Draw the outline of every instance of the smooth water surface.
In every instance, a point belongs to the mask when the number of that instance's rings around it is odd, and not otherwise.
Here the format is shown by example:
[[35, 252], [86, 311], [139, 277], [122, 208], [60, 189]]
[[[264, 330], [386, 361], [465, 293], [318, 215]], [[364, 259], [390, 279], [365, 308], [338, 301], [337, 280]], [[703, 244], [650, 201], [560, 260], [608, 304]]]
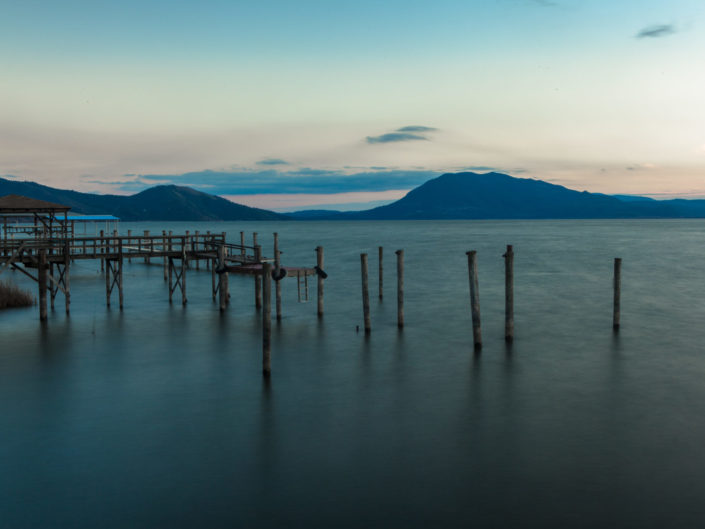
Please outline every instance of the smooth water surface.
[[[125, 268], [125, 311], [105, 308], [105, 282], [97, 262], [80, 261], [71, 269], [72, 313], [66, 318], [61, 294], [46, 326], [39, 323], [37, 307], [0, 312], [0, 528], [249, 527], [697, 527], [705, 524], [705, 327], [705, 221], [650, 221], [167, 223], [124, 224], [120, 230], [227, 231], [230, 240], [239, 241], [239, 230], [257, 231], [266, 256], [271, 254], [272, 232], [279, 232], [284, 265], [314, 266], [316, 245], [325, 247], [325, 318], [317, 320], [315, 279], [309, 285], [311, 303], [298, 303], [296, 279], [284, 280], [284, 319], [273, 327], [272, 379], [266, 384], [261, 375], [261, 315], [254, 309], [253, 278], [230, 277], [231, 305], [223, 316], [211, 299], [211, 275], [205, 269], [188, 271], [188, 305], [182, 308], [178, 292], [170, 306], [161, 266], [134, 261]], [[466, 250], [478, 250], [484, 345], [481, 355], [473, 355]], [[514, 244], [516, 339], [511, 347], [504, 343], [504, 245]], [[368, 339], [361, 331], [360, 252], [369, 252], [372, 332]], [[612, 258], [622, 256], [622, 330], [612, 334]], [[394, 249], [405, 249], [405, 330], [396, 328], [396, 269]], [[377, 246], [385, 248], [385, 299], [377, 297]], [[36, 286], [17, 273], [2, 273], [36, 293]]]

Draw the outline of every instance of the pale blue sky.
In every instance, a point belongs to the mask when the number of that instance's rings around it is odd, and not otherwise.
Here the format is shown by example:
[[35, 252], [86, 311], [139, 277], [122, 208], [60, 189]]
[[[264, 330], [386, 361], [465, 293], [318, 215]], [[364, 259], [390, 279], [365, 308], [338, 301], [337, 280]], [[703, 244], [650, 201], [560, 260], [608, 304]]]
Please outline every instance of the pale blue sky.
[[[575, 188], [618, 193], [705, 195], [705, 72], [700, 63], [705, 44], [702, 2], [549, 0], [294, 2], [272, 1], [0, 2], [0, 174], [81, 190], [130, 192], [158, 182], [184, 183], [250, 203], [267, 206], [298, 188], [292, 204], [359, 202], [350, 192], [365, 193], [365, 200], [388, 199], [418, 184], [428, 175], [478, 166], [552, 181]], [[430, 127], [437, 130], [398, 132], [408, 126]], [[265, 165], [257, 162], [277, 159], [281, 164]]]

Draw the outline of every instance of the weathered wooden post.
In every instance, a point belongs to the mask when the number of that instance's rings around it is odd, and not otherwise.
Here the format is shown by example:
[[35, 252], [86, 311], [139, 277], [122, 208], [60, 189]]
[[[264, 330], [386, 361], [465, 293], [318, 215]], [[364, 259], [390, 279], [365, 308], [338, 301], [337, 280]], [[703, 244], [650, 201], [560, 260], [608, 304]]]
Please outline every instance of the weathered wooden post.
[[263, 349], [263, 375], [268, 378], [271, 373], [271, 263], [263, 263], [262, 271], [263, 295], [264, 299], [263, 316], [263, 339], [262, 343]]
[[[105, 253], [104, 240], [104, 230], [100, 230], [100, 253], [103, 254]], [[101, 257], [100, 262], [101, 268], [101, 272], [105, 272], [105, 261], [103, 257]]]
[[316, 249], [317, 259], [317, 315], [319, 318], [323, 317], [324, 311], [324, 278], [322, 273], [324, 264], [324, 250], [322, 246], [318, 246]]
[[[211, 268], [211, 272], [212, 294], [212, 299], [215, 303], [216, 297], [216, 269], [217, 265], [215, 261], [210, 268]], [[208, 262], [212, 261], [209, 258], [207, 262]]]
[[481, 326], [480, 317], [479, 291], [478, 280], [477, 257], [477, 251], [470, 251], [466, 253], [468, 257], [469, 280], [470, 284], [471, 312], [472, 318], [474, 347], [476, 351], [480, 350], [482, 346]]
[[383, 298], [383, 247], [379, 245], [378, 250], [378, 254], [379, 262], [378, 271], [379, 279], [378, 291], [379, 299], [382, 300]]
[[38, 275], [39, 303], [40, 315], [40, 321], [47, 321], [47, 251], [44, 247], [39, 250]]
[[[149, 240], [145, 240], [145, 248], [151, 251], [151, 245]], [[150, 231], [148, 230], [144, 230], [144, 235], [145, 239], [149, 237], [150, 233]], [[148, 264], [150, 263], [150, 258], [148, 254], [144, 259], [144, 262]]]
[[185, 233], [185, 240], [186, 254], [185, 252], [186, 260], [186, 267], [190, 269], [189, 257], [189, 253], [191, 250], [192, 245], [191, 241], [192, 239], [190, 235], [190, 230], [186, 230]]
[[[128, 245], [132, 245], [131, 235], [132, 231], [133, 230], [129, 229], [127, 230], [128, 244]], [[131, 263], [131, 260], [130, 253], [128, 253], [128, 263]], [[166, 266], [166, 257], [165, 259], [165, 268]]]
[[227, 307], [229, 295], [229, 279], [226, 267], [225, 252], [225, 246], [221, 243], [218, 247], [218, 271], [219, 281], [218, 285], [220, 309], [221, 312], [225, 311]]
[[168, 267], [168, 283], [169, 299], [169, 303], [172, 304], [173, 298], [173, 290], [172, 286], [173, 270], [174, 267], [173, 262], [173, 258], [170, 256], [168, 259], [169, 262]]
[[[255, 291], [255, 306], [258, 310], [262, 308], [262, 285], [261, 276], [257, 274], [254, 275]], [[255, 243], [255, 259], [258, 264], [261, 260], [261, 247]]]
[[404, 328], [404, 250], [400, 249], [395, 252], [397, 259], [397, 292], [398, 320], [398, 328]]
[[370, 311], [368, 281], [368, 257], [366, 253], [361, 253], [361, 259], [362, 291], [363, 305], [364, 329], [366, 334], [371, 333]]
[[240, 236], [241, 256], [241, 260], [244, 261], [246, 256], [245, 243], [245, 238], [244, 231], [240, 231]]
[[163, 263], [163, 271], [164, 281], [168, 281], [168, 256], [166, 255], [167, 249], [167, 245], [166, 230], [162, 230], [162, 237], [163, 235], [162, 244], [162, 251], [164, 252]]
[[514, 335], [514, 301], [513, 278], [513, 262], [514, 254], [512, 245], [507, 245], [506, 253], [503, 256], [505, 260], [505, 340], [512, 343]]
[[[197, 254], [198, 250], [199, 238], [199, 230], [195, 230], [195, 247], [193, 243], [192, 244], [192, 249], [191, 247], [193, 253]], [[196, 270], [200, 270], [200, 261], [197, 255], [194, 255], [195, 260], [196, 264]]]
[[70, 267], [71, 259], [70, 250], [71, 246], [68, 238], [64, 243], [64, 270], [65, 306], [66, 314], [69, 315], [70, 313]]
[[181, 250], [181, 276], [182, 298], [182, 305], [187, 305], [186, 282], [186, 261], [187, 257], [186, 250], [186, 237], [182, 237], [181, 240], [182, 247]]
[[613, 330], [618, 331], [620, 327], [621, 306], [621, 268], [622, 258], [614, 258], [614, 274], [613, 313]]
[[118, 266], [118, 277], [119, 299], [119, 308], [122, 312], [123, 308], [123, 299], [124, 301], [123, 292], [123, 250], [122, 239], [118, 239], [118, 258], [117, 262]]
[[276, 316], [277, 321], [282, 320], [282, 309], [281, 286], [281, 280], [280, 276], [281, 270], [281, 260], [278, 241], [278, 233], [273, 233], [274, 243], [274, 251], [275, 263], [274, 272], [277, 279], [275, 282], [275, 294]]
[[106, 268], [105, 272], [106, 284], [106, 306], [110, 309], [111, 297], [111, 280], [112, 282], [111, 264], [109, 260], [106, 260]]
[[[50, 307], [53, 313], [55, 306], [54, 302], [56, 293], [57, 293], [58, 289], [55, 289], [54, 268], [54, 263], [51, 261], [49, 261], [48, 266], [48, 283], [50, 290]], [[51, 249], [49, 253], [54, 253]]]
[[[209, 243], [213, 242], [210, 236], [210, 230], [207, 230], [205, 239], [203, 240]], [[212, 246], [208, 246], [204, 244], [204, 251], [210, 252], [212, 248]], [[206, 259], [206, 266], [208, 269], [211, 265], [211, 259]]]

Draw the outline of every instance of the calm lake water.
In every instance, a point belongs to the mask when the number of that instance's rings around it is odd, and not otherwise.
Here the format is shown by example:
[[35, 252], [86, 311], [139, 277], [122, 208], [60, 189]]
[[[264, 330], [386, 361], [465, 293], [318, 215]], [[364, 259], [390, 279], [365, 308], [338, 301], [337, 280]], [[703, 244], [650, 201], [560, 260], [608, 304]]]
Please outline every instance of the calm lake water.
[[[230, 277], [231, 305], [222, 317], [210, 296], [210, 271], [188, 271], [188, 305], [183, 309], [178, 294], [170, 307], [160, 265], [125, 264], [125, 311], [105, 308], [104, 281], [97, 262], [79, 261], [71, 271], [72, 314], [66, 318], [61, 294], [46, 326], [39, 325], [37, 307], [0, 312], [0, 528], [240, 527], [701, 527], [705, 519], [705, 220], [651, 220], [647, 221], [527, 221], [211, 223], [124, 223], [120, 230], [226, 231], [237, 242], [240, 230], [257, 231], [266, 256], [271, 254], [272, 232], [279, 232], [284, 264], [313, 266], [317, 244], [325, 247], [325, 318], [316, 318], [315, 281], [310, 284], [311, 303], [298, 303], [295, 279], [284, 280], [284, 320], [273, 328], [272, 380], [268, 385], [261, 377], [261, 317], [254, 311], [253, 278]], [[473, 355], [466, 250], [478, 250], [484, 346], [481, 356]], [[509, 348], [503, 341], [505, 244], [515, 245], [516, 342]], [[372, 333], [368, 339], [355, 328], [362, 325], [359, 253], [370, 253]], [[395, 249], [405, 249], [406, 329], [396, 330]], [[613, 257], [622, 257], [622, 328], [618, 336], [611, 331]], [[385, 246], [385, 299], [377, 299], [377, 248]], [[5, 272], [1, 275], [36, 291], [19, 273]]]

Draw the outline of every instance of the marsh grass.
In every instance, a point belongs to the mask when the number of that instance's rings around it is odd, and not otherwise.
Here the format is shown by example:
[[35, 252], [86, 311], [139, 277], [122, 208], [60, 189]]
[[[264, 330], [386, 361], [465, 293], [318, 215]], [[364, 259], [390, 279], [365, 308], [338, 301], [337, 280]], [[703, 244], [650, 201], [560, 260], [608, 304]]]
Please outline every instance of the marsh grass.
[[29, 292], [22, 290], [14, 284], [4, 281], [0, 281], [0, 309], [32, 306], [35, 302], [35, 299]]

